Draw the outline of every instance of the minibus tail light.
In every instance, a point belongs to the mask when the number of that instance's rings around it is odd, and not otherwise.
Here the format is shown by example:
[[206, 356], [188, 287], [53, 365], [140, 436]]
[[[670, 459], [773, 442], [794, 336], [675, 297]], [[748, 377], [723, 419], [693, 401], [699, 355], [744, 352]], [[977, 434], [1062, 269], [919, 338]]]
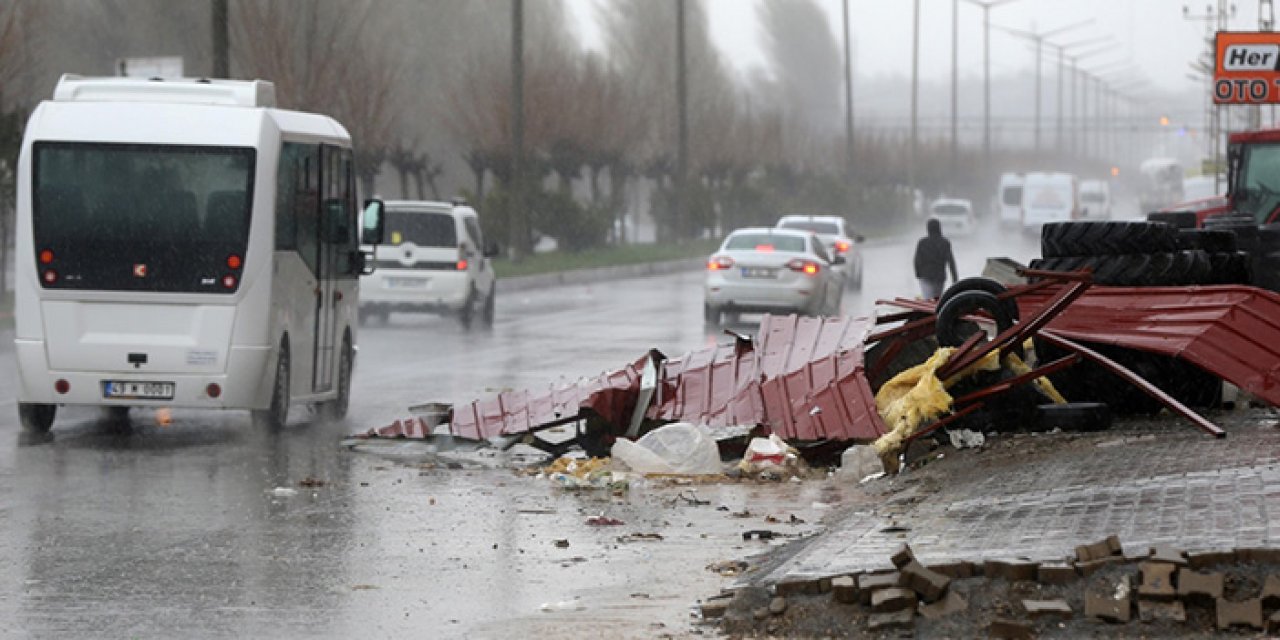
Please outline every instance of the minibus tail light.
[[41, 264], [47, 265], [52, 263], [54, 259], [54, 253], [49, 249], [45, 249], [40, 252], [39, 256], [39, 260]]
[[243, 264], [242, 258], [238, 254], [233, 254], [228, 256], [226, 260], [227, 267], [233, 270], [237, 270], [241, 268]]
[[46, 284], [53, 284], [57, 282], [58, 276], [57, 272], [51, 269], [49, 269], [43, 272], [43, 279]]
[[222, 280], [222, 285], [227, 289], [232, 289], [236, 287], [237, 281], [236, 277], [233, 275], [225, 275]]

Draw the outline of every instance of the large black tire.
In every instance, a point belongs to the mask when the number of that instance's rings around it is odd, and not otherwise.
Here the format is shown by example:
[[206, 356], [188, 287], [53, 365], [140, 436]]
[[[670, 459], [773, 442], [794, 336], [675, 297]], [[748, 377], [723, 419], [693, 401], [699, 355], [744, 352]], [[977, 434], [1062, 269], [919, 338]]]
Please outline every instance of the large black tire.
[[264, 410], [253, 410], [251, 414], [254, 423], [260, 427], [276, 430], [281, 429], [286, 425], [290, 404], [290, 389], [291, 367], [287, 341], [280, 346], [277, 365], [273, 381], [271, 402], [268, 408]]
[[[998, 297], [1007, 291], [1007, 287], [993, 279], [979, 276], [961, 279], [943, 292], [937, 303], [936, 308], [940, 309], [947, 302], [963, 291], [984, 291]], [[1020, 320], [1020, 313], [1016, 302], [1011, 297], [1001, 301], [1009, 317], [1014, 321]]]
[[1203, 250], [1210, 253], [1221, 252], [1235, 252], [1237, 247], [1236, 235], [1230, 231], [1219, 229], [1183, 229], [1178, 231], [1178, 241], [1179, 249], [1186, 250]]
[[1156, 222], [1169, 224], [1179, 229], [1194, 229], [1197, 225], [1197, 213], [1190, 211], [1175, 211], [1171, 212], [1152, 212], [1147, 215], [1148, 222]]
[[1088, 268], [1093, 271], [1093, 283], [1111, 286], [1172, 286], [1209, 284], [1214, 280], [1212, 263], [1207, 253], [1198, 250], [1178, 252], [1117, 255], [1093, 255], [1050, 258], [1033, 260], [1030, 265], [1032, 269], [1048, 271], [1070, 272]]
[[1143, 221], [1076, 221], [1050, 223], [1043, 226], [1041, 235], [1042, 255], [1046, 258], [1077, 256], [1134, 254], [1160, 252], [1173, 252], [1177, 247], [1177, 233], [1175, 228], [1169, 224]]
[[21, 426], [26, 433], [43, 434], [50, 430], [56, 414], [57, 406], [52, 404], [18, 403], [18, 409]]
[[[1221, 400], [1222, 384], [1220, 379], [1192, 364], [1177, 358], [1106, 345], [1086, 343], [1086, 345], [1129, 369], [1187, 406], [1202, 408], [1217, 406]], [[1062, 395], [1070, 401], [1100, 402], [1107, 404], [1116, 415], [1151, 415], [1159, 412], [1163, 407], [1161, 403], [1096, 363], [1086, 360], [1049, 377]], [[1041, 362], [1047, 362], [1065, 356], [1067, 352], [1037, 340], [1036, 350]]]
[[1066, 431], [1097, 431], [1109, 429], [1112, 423], [1112, 415], [1109, 406], [1103, 403], [1085, 402], [1075, 402], [1064, 404], [1045, 404], [1039, 406], [1036, 424], [1037, 430], [1048, 431], [1057, 428]]
[[1213, 253], [1209, 254], [1211, 265], [1211, 284], [1251, 284], [1251, 256], [1242, 252], [1230, 252], [1228, 253]]
[[979, 311], [985, 311], [995, 320], [999, 332], [1003, 332], [1013, 325], [1014, 320], [1008, 313], [1004, 304], [992, 294], [985, 291], [971, 290], [957, 293], [944, 305], [938, 306], [936, 328], [937, 340], [941, 346], [958, 347], [981, 328], [975, 324], [962, 318]]

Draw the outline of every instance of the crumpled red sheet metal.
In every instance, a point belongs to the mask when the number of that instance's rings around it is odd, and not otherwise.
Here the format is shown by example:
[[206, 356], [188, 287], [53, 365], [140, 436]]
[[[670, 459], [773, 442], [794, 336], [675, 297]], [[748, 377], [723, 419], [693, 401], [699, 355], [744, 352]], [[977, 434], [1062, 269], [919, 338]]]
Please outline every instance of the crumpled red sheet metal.
[[[876, 412], [873, 394], [865, 374], [863, 344], [874, 322], [868, 318], [809, 318], [765, 316], [756, 342], [738, 340], [698, 350], [661, 362], [657, 374], [657, 387], [645, 417], [663, 421], [682, 421], [719, 426], [761, 424], [787, 440], [872, 440], [887, 431]], [[454, 407], [450, 430], [454, 435], [477, 439], [521, 434], [577, 419], [587, 409], [611, 424], [614, 435], [625, 434], [640, 396], [641, 380], [648, 355], [620, 369], [572, 384], [539, 392], [511, 391]]]
[[[1049, 323], [1046, 328], [1070, 339], [1118, 346], [1178, 357], [1207, 371], [1276, 406], [1280, 406], [1280, 294], [1250, 286], [1219, 285], [1192, 287], [1093, 287]], [[1025, 316], [1044, 305], [1056, 291], [1056, 286], [1016, 297], [1021, 313]]]
[[644, 356], [621, 369], [609, 372], [568, 385], [553, 386], [543, 392], [508, 391], [464, 405], [454, 405], [450, 430], [454, 435], [476, 439], [522, 434], [541, 428], [577, 420], [582, 410], [591, 410], [612, 424], [625, 426], [635, 406], [639, 392], [641, 376], [648, 356]]

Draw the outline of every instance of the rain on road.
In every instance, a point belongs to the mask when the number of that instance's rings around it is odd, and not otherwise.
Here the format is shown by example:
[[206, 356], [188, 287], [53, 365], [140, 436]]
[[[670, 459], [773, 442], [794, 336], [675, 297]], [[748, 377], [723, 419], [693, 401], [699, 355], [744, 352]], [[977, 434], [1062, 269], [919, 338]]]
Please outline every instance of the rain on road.
[[[738, 530], [673, 510], [656, 492], [634, 491], [622, 502], [559, 491], [547, 483], [500, 469], [433, 469], [344, 450], [342, 436], [401, 417], [408, 406], [426, 400], [468, 401], [489, 390], [543, 385], [617, 367], [654, 346], [673, 355], [719, 338], [702, 323], [701, 272], [516, 292], [500, 296], [493, 330], [464, 332], [449, 318], [398, 315], [362, 330], [350, 414], [342, 424], [313, 424], [305, 409], [295, 408], [290, 428], [275, 434], [252, 429], [246, 413], [174, 412], [172, 424], [159, 426], [152, 411], [134, 410], [132, 429], [119, 429], [94, 409], [63, 409], [49, 442], [23, 443], [16, 420], [12, 330], [0, 333], [0, 554], [0, 636], [191, 636], [350, 637], [359, 635], [508, 636], [514, 633], [559, 636], [573, 628], [641, 638], [686, 623], [690, 604], [724, 585], [724, 579], [702, 569], [708, 557], [737, 558], [752, 552], [727, 542], [708, 552], [718, 538], [732, 540]], [[846, 313], [870, 313], [877, 298], [917, 293], [909, 267], [914, 238], [863, 244], [866, 289], [845, 295]], [[701, 497], [736, 509], [809, 504], [838, 498], [830, 482], [780, 486], [768, 492], [745, 485], [698, 487]], [[978, 274], [987, 255], [1033, 258], [1037, 241], [1019, 232], [991, 232], [954, 241], [962, 276]], [[688, 522], [689, 533], [655, 545], [615, 545], [616, 532], [584, 531], [583, 516], [608, 509], [640, 529]], [[323, 479], [323, 487], [297, 487], [307, 477]], [[568, 550], [550, 544], [556, 538], [572, 539]], [[296, 496], [274, 496], [275, 488], [297, 490]]]

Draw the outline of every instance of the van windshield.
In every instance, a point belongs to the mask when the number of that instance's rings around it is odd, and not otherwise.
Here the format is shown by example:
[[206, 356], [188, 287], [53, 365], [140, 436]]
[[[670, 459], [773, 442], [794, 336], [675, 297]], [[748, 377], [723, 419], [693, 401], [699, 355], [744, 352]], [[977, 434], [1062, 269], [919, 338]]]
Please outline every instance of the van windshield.
[[455, 221], [451, 214], [394, 210], [388, 210], [385, 223], [386, 235], [390, 245], [397, 246], [407, 243], [422, 247], [456, 248], [458, 246]]
[[1003, 189], [1002, 202], [1003, 204], [1009, 206], [1019, 206], [1022, 200], [1023, 188], [1022, 186], [1010, 186]]
[[128, 144], [38, 142], [33, 145], [33, 189], [32, 214], [37, 268], [45, 288], [100, 290], [227, 293], [237, 290], [248, 240], [256, 150], [247, 148]]

